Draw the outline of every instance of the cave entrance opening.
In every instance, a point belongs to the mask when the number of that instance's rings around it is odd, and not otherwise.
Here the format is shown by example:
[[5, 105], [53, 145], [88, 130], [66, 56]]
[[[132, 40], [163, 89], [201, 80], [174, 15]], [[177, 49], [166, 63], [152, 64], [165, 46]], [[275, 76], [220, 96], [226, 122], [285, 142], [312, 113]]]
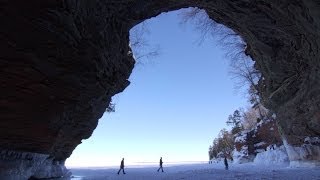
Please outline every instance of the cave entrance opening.
[[[106, 114], [99, 120], [99, 124], [91, 137], [76, 148], [71, 156], [66, 162], [66, 166], [101, 166], [118, 165], [123, 156], [126, 160], [126, 164], [157, 163], [161, 155], [165, 162], [175, 163], [180, 162], [202, 162], [208, 160], [208, 148], [221, 129], [226, 127], [225, 123], [228, 117], [235, 109], [246, 106], [248, 100], [240, 93], [235, 93], [234, 81], [229, 74], [229, 65], [225, 54], [238, 53], [239, 49], [226, 43], [221, 45], [224, 33], [230, 31], [225, 27], [214, 23], [215, 31], [207, 31], [211, 24], [201, 24], [198, 17], [195, 21], [188, 21], [184, 18], [197, 18], [192, 15], [194, 9], [183, 9], [160, 14], [156, 17], [149, 19], [131, 29], [130, 34], [132, 52], [136, 60], [136, 64], [130, 79], [131, 84], [127, 87], [125, 91], [112, 98], [115, 105], [115, 112]], [[197, 15], [205, 18], [207, 14], [200, 10]], [[211, 33], [218, 33], [212, 39]], [[234, 39], [238, 42], [241, 39]]]

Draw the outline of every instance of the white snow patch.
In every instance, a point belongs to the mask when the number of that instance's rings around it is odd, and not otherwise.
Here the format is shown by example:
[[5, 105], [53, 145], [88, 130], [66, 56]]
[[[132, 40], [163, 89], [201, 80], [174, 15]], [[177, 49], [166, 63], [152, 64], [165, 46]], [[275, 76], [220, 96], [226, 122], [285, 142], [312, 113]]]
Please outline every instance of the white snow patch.
[[235, 138], [235, 142], [241, 143], [246, 142], [247, 135], [248, 131], [243, 131]]
[[255, 144], [254, 143], [254, 147], [257, 147], [262, 146], [266, 144], [265, 142], [260, 142]]
[[255, 149], [255, 152], [259, 153], [264, 152], [265, 152], [265, 149]]
[[236, 164], [241, 164], [245, 163], [252, 162], [254, 157], [253, 155], [248, 155], [248, 146], [244, 145], [246, 146], [242, 146], [240, 151], [234, 150], [232, 154], [233, 154], [233, 163]]
[[257, 154], [255, 159], [254, 160], [254, 164], [261, 165], [289, 165], [289, 159], [286, 151], [284, 146], [279, 146], [281, 147], [277, 147], [274, 149], [266, 148], [269, 150], [261, 152]]

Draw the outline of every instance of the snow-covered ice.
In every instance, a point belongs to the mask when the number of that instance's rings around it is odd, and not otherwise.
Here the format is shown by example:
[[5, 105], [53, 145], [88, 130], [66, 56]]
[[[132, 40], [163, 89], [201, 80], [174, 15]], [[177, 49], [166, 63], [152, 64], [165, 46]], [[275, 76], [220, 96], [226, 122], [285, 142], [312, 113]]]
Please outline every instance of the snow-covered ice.
[[86, 169], [71, 169], [73, 176], [72, 180], [143, 180], [176, 180], [180, 179], [189, 180], [196, 180], [219, 179], [227, 180], [242, 179], [265, 179], [298, 180], [320, 180], [320, 167], [308, 168], [291, 168], [287, 166], [276, 166], [278, 165], [266, 166], [258, 165], [254, 163], [238, 164], [229, 163], [229, 170], [225, 170], [222, 162], [218, 163], [208, 164], [200, 164], [178, 165], [168, 167], [164, 166], [165, 173], [157, 172], [158, 166], [125, 167], [126, 174], [117, 174], [118, 168], [108, 168]]
[[277, 165], [288, 166], [289, 164], [289, 159], [284, 146], [276, 147], [274, 144], [272, 147], [272, 145], [268, 147], [267, 146], [267, 151], [262, 152], [258, 153], [254, 160], [254, 163], [257, 165]]

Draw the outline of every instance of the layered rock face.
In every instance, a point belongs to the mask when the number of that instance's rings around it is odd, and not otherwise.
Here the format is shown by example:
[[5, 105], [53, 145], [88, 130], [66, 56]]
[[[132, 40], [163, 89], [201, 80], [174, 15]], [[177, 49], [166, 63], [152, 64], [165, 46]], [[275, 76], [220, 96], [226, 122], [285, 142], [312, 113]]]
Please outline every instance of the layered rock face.
[[[241, 36], [247, 44], [245, 52], [256, 61], [256, 67], [262, 72], [264, 79], [259, 82], [265, 103], [268, 107], [276, 112], [282, 135], [288, 147], [296, 153], [290, 157], [292, 161], [320, 162], [319, 144], [315, 141], [306, 144], [305, 140], [308, 136], [313, 139], [320, 135], [320, 83], [319, 79], [320, 3], [316, 0], [285, 0], [281, 1], [271, 0], [218, 0], [214, 1], [196, 0], [164, 0], [160, 1], [138, 0], [120, 0], [116, 1], [96, 0], [49, 0], [13, 1], [1, 0], [0, 5], [0, 50], [0, 84], [1, 88], [0, 103], [0, 145], [1, 153], [0, 176], [14, 179], [58, 177], [66, 174], [64, 162], [71, 154], [74, 149], [82, 140], [90, 137], [97, 124], [98, 120], [103, 114], [113, 95], [120, 92], [129, 85], [128, 78], [134, 66], [134, 60], [129, 52], [129, 30], [135, 25], [162, 12], [195, 6], [205, 9], [212, 19], [232, 29]], [[305, 148], [304, 154], [296, 148]]]

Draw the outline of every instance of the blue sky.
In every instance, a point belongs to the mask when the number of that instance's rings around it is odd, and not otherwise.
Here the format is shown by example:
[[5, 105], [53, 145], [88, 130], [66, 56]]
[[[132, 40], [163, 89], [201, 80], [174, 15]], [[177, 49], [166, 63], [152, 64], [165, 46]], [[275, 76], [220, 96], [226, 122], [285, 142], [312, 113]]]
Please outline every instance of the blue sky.
[[137, 162], [157, 162], [161, 156], [164, 162], [187, 161], [208, 161], [208, 148], [221, 129], [226, 127], [225, 120], [236, 108], [247, 106], [247, 101], [242, 93], [236, 93], [234, 82], [228, 72], [228, 61], [225, 56], [226, 53], [216, 40], [210, 39], [205, 40], [200, 46], [198, 42], [200, 34], [191, 23], [182, 26], [180, 13], [176, 11], [160, 15], [147, 21], [148, 32], [145, 36], [146, 40], [152, 45], [159, 45], [162, 53], [152, 60], [147, 60], [141, 64], [137, 64], [130, 78], [131, 84], [121, 93], [115, 96], [113, 100], [116, 105], [116, 113], [107, 113], [99, 120], [99, 124], [92, 136], [77, 147], [66, 163], [67, 166], [101, 166], [118, 165], [124, 156], [126, 164], [133, 164]]

